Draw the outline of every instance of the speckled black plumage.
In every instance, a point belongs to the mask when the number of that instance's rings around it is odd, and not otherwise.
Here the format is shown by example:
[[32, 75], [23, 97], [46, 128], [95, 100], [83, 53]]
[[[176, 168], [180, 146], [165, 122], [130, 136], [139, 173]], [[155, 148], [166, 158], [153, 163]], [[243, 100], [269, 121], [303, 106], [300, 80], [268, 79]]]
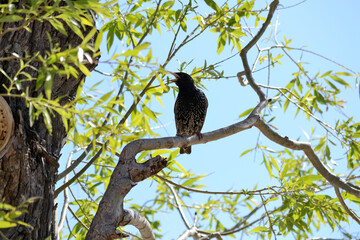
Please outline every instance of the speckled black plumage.
[[[191, 76], [185, 73], [181, 72], [171, 73], [177, 78], [174, 81], [179, 88], [179, 92], [176, 100], [174, 109], [177, 134], [179, 136], [191, 135], [196, 134], [201, 138], [201, 130], [204, 124], [205, 119], [208, 105], [207, 99], [205, 95], [201, 90], [197, 88]], [[191, 152], [191, 146], [190, 146], [180, 148], [180, 152], [181, 154], [185, 153], [190, 154]]]

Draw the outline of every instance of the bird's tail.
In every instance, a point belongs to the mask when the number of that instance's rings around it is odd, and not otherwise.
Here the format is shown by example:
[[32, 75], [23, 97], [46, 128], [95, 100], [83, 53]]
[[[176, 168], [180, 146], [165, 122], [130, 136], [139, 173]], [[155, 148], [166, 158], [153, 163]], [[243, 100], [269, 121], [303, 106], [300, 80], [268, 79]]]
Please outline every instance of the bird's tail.
[[183, 153], [190, 154], [191, 152], [191, 146], [187, 146], [189, 147], [184, 147], [180, 148], [180, 154], [185, 154]]

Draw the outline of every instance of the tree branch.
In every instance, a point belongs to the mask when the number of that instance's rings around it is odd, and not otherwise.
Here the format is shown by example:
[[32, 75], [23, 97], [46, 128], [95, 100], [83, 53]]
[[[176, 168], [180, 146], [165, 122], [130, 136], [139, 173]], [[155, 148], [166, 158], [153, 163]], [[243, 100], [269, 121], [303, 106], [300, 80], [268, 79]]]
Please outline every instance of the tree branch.
[[124, 219], [121, 224], [122, 226], [127, 225], [131, 225], [135, 227], [139, 230], [143, 240], [155, 240], [155, 236], [153, 232], [150, 224], [147, 219], [138, 212], [131, 210], [125, 210], [125, 214]]
[[349, 184], [339, 177], [331, 173], [320, 160], [312, 148], [310, 143], [302, 142], [295, 141], [290, 139], [286, 136], [282, 136], [276, 132], [271, 129], [263, 120], [259, 119], [254, 125], [256, 127], [268, 138], [273, 141], [285, 147], [295, 150], [302, 150], [316, 169], [329, 183], [335, 187], [338, 187], [343, 189], [349, 193], [359, 198], [360, 198], [360, 190], [357, 189]]
[[240, 54], [245, 72], [247, 80], [249, 81], [249, 83], [254, 90], [258, 95], [260, 100], [261, 101], [265, 100], [265, 95], [261, 88], [256, 84], [251, 71], [248, 61], [247, 56], [247, 52], [256, 44], [263, 34], [267, 28], [271, 21], [273, 15], [279, 3], [279, 0], [274, 0], [270, 5], [270, 9], [266, 20], [259, 31], [246, 46], [242, 49]]
[[[166, 186], [170, 189], [173, 195], [175, 200], [176, 206], [183, 221], [185, 225], [188, 229], [189, 230], [193, 229], [195, 227], [195, 229], [193, 230], [197, 231], [195, 226], [191, 227], [191, 226], [188, 222], [182, 209], [182, 205], [181, 204], [178, 196], [176, 192], [172, 186], [169, 183], [165, 182], [164, 182]], [[192, 233], [191, 237], [193, 235]]]
[[207, 235], [200, 234], [199, 235], [198, 230], [196, 226], [197, 224], [197, 214], [196, 212], [194, 218], [194, 222], [193, 226], [185, 231], [184, 232], [177, 240], [185, 240], [189, 238], [189, 237], [193, 237], [194, 240], [196, 240], [200, 239], [204, 236], [206, 236]]
[[144, 163], [137, 163], [135, 157], [137, 153], [147, 150], [181, 147], [184, 146], [210, 142], [229, 136], [250, 128], [258, 121], [260, 112], [267, 105], [268, 101], [266, 100], [259, 103], [245, 120], [217, 130], [203, 134], [203, 136], [200, 140], [196, 135], [180, 137], [169, 137], [154, 139], [141, 139], [131, 142], [125, 146], [120, 156], [119, 161], [111, 177], [109, 185], [99, 205], [99, 207], [88, 232], [86, 239], [112, 239], [111, 236], [117, 237], [116, 228], [124, 218], [125, 214], [123, 207], [123, 201], [128, 192], [140, 181], [155, 174], [165, 167], [167, 163], [166, 159], [159, 156], [153, 158]]
[[356, 215], [353, 211], [349, 209], [344, 200], [342, 197], [341, 192], [340, 194], [339, 188], [335, 187], [334, 187], [335, 192], [342, 206], [351, 218], [353, 218], [360, 226], [360, 220], [358, 216], [356, 216]]

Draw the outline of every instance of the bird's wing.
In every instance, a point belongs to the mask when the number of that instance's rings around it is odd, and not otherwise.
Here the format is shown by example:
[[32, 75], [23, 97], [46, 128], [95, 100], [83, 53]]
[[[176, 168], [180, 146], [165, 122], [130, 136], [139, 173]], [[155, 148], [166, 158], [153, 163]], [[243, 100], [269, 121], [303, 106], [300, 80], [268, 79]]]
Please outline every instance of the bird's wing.
[[205, 109], [209, 108], [208, 107], [208, 101], [206, 95], [205, 96], [204, 92], [201, 93], [204, 95], [205, 101]]
[[180, 116], [181, 114], [181, 110], [179, 110], [179, 99], [177, 98], [175, 102], [174, 108], [175, 122], [177, 131], [177, 135], [179, 136], [183, 135], [183, 129], [184, 127], [182, 123], [184, 121], [181, 121], [182, 116]]

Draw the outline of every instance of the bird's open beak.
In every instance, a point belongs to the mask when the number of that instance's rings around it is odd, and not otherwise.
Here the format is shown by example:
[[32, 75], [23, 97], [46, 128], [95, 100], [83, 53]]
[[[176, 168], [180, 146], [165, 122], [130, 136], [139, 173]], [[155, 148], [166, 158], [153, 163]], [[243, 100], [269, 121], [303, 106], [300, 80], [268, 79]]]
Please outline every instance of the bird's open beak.
[[178, 74], [177, 76], [177, 74], [173, 72], [167, 71], [169, 73], [173, 75], [173, 77], [174, 75], [176, 79], [170, 80], [168, 81], [172, 82], [175, 82], [180, 78]]

